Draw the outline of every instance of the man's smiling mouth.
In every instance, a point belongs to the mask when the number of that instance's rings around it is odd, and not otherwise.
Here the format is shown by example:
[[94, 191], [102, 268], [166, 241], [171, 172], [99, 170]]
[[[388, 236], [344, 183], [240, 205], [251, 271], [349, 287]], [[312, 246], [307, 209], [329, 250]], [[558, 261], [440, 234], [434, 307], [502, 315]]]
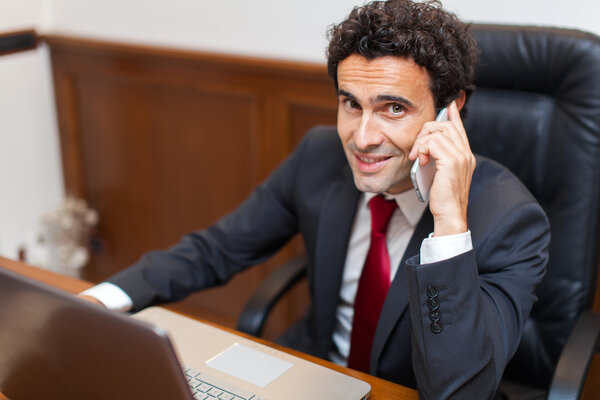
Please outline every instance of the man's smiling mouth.
[[386, 160], [390, 158], [391, 158], [391, 156], [383, 157], [371, 157], [356, 155], [356, 156], [361, 162], [370, 164]]
[[381, 169], [392, 156], [378, 156], [358, 154], [355, 153], [354, 155], [356, 162], [357, 167], [361, 172], [370, 173], [376, 172]]

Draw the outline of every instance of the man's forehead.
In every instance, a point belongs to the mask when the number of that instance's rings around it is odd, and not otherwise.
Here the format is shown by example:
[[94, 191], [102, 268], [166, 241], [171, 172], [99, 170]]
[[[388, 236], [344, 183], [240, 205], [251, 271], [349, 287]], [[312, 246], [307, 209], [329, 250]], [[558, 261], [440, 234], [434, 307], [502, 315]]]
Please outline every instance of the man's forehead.
[[356, 91], [368, 91], [370, 96], [396, 95], [421, 94], [425, 90], [430, 93], [430, 78], [426, 69], [416, 64], [411, 58], [391, 56], [380, 57], [369, 59], [356, 54], [352, 54], [338, 64], [338, 85], [340, 90], [347, 93], [351, 93], [355, 96], [362, 95]]

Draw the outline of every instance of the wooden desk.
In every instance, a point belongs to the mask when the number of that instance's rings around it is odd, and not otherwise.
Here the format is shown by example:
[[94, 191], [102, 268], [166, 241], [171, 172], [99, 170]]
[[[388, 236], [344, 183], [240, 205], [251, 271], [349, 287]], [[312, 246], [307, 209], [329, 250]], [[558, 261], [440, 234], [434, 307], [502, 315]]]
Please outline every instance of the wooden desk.
[[[258, 338], [252, 337], [236, 331], [234, 333], [245, 336], [259, 342], [327, 367], [368, 382], [372, 388], [371, 400], [377, 400], [392, 399], [409, 400], [418, 399], [417, 391], [354, 370], [342, 367], [324, 360], [295, 351]], [[14, 271], [43, 282], [71, 293], [77, 293], [91, 286], [91, 283], [57, 274], [19, 262], [0, 257], [0, 267]], [[7, 398], [0, 393], [0, 400], [7, 400]], [[226, 330], [233, 331], [232, 329], [219, 327]]]

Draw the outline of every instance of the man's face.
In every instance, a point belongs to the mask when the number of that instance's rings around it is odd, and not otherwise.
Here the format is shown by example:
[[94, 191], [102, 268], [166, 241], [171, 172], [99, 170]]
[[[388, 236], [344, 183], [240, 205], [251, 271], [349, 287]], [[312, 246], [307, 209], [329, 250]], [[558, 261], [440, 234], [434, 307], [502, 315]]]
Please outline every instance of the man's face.
[[412, 59], [389, 56], [376, 58], [370, 61], [359, 55], [353, 54], [338, 64], [338, 132], [354, 177], [355, 184], [360, 191], [382, 193], [399, 193], [412, 187], [409, 173], [413, 162], [408, 159], [408, 155], [418, 134], [424, 123], [435, 119], [434, 99], [430, 87], [430, 79], [426, 69], [417, 65]]

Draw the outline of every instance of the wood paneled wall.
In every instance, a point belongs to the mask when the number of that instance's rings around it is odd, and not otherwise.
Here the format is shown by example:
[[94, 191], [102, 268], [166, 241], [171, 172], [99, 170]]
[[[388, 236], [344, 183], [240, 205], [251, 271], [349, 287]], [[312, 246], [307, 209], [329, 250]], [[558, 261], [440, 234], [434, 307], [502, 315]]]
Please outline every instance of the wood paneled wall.
[[[335, 124], [337, 101], [324, 65], [293, 63], [108, 43], [48, 35], [45, 39], [51, 52], [66, 192], [86, 199], [99, 212], [100, 220], [93, 260], [85, 272], [86, 279], [99, 281], [132, 263], [146, 250], [169, 247], [188, 231], [206, 227], [240, 203], [291, 151], [308, 128], [317, 124]], [[280, 253], [270, 265], [254, 268], [235, 278], [225, 287], [194, 295], [179, 306], [186, 311], [232, 326], [249, 295], [271, 267], [301, 250], [302, 244], [297, 240]], [[271, 329], [274, 336], [306, 303], [306, 296], [296, 295], [283, 306]]]

